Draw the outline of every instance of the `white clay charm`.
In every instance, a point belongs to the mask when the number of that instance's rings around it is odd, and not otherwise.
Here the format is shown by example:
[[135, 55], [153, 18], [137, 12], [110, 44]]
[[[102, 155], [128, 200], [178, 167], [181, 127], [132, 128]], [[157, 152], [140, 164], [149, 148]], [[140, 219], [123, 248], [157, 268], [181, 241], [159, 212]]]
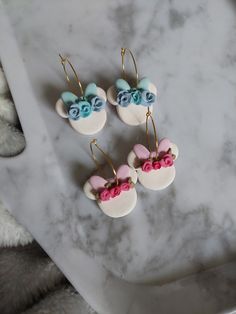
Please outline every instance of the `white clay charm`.
[[136, 86], [132, 87], [129, 84], [125, 79], [118, 79], [113, 86], [110, 87], [107, 92], [107, 97], [110, 104], [116, 106], [117, 112], [121, 120], [126, 124], [134, 126], [139, 125], [145, 123], [147, 109], [152, 112], [154, 104], [156, 100], [157, 92], [156, 87], [151, 82], [148, 78], [144, 78], [139, 81], [136, 63], [133, 55], [131, 51], [125, 47], [121, 49], [122, 62], [123, 76], [125, 76], [124, 65], [124, 57], [127, 50], [132, 57], [136, 73]]
[[62, 65], [64, 70], [66, 74], [67, 80], [70, 82], [69, 78], [66, 71], [65, 64], [67, 61], [72, 69], [76, 79], [76, 81], [79, 85], [82, 96], [78, 96], [68, 91], [62, 92], [60, 99], [56, 103], [56, 110], [59, 115], [64, 118], [68, 118], [71, 125], [76, 131], [82, 134], [87, 135], [92, 135], [100, 131], [104, 127], [107, 118], [107, 114], [105, 109], [106, 103], [106, 94], [104, 90], [99, 87], [97, 87], [95, 83], [89, 83], [84, 91], [76, 73], [72, 65], [69, 60], [60, 56]]
[[128, 164], [135, 169], [136, 169], [138, 177], [139, 182], [145, 187], [152, 190], [161, 190], [169, 186], [173, 181], [175, 177], [176, 172], [174, 162], [178, 156], [178, 149], [176, 145], [170, 142], [170, 139], [165, 138], [160, 141], [156, 151], [150, 152], [146, 147], [140, 144], [136, 144], [133, 149], [128, 156]]
[[137, 181], [137, 173], [127, 165], [123, 165], [117, 170], [118, 186], [115, 179], [105, 179], [99, 176], [92, 176], [86, 183], [84, 187], [84, 191], [87, 197], [93, 200], [97, 200], [98, 205], [105, 214], [111, 217], [115, 218], [122, 217], [130, 213], [134, 208], [136, 204], [137, 200], [137, 195], [136, 190], [134, 186]]
[[[110, 160], [106, 157], [112, 167], [115, 177], [108, 179], [104, 179], [103, 177], [96, 175], [90, 177], [87, 181], [84, 186], [84, 192], [88, 198], [92, 200], [96, 200], [98, 205], [103, 212], [108, 216], [114, 218], [122, 217], [127, 215], [135, 208], [137, 200], [137, 195], [135, 187], [137, 180], [137, 174], [135, 170], [131, 168], [127, 165], [121, 165], [116, 172]], [[97, 144], [93, 140], [91, 143], [96, 145], [98, 149], [100, 149]]]
[[85, 96], [79, 97], [70, 92], [63, 92], [60, 99], [56, 102], [56, 110], [59, 115], [64, 118], [68, 118], [71, 125], [76, 131], [82, 134], [87, 135], [92, 135], [100, 131], [104, 127], [107, 118], [107, 114], [105, 109], [106, 101], [106, 97], [105, 93], [102, 89], [97, 87], [94, 83], [90, 83], [85, 90]]

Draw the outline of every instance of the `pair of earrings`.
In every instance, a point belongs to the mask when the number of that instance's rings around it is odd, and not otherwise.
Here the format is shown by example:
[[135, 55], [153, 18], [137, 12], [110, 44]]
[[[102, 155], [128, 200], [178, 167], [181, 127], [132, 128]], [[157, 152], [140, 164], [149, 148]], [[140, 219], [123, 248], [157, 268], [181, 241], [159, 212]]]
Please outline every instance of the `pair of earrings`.
[[[145, 188], [157, 191], [168, 187], [173, 181], [175, 177], [175, 169], [174, 162], [178, 156], [178, 147], [167, 138], [165, 138], [158, 142], [156, 127], [152, 116], [153, 106], [156, 99], [157, 91], [155, 87], [147, 77], [139, 80], [136, 62], [132, 52], [126, 48], [121, 48], [123, 79], [118, 79], [115, 84], [108, 89], [107, 93], [94, 83], [88, 84], [84, 92], [81, 83], [74, 68], [69, 60], [60, 56], [62, 65], [68, 82], [70, 81], [66, 68], [66, 63], [68, 63], [74, 74], [76, 82], [79, 85], [81, 96], [79, 97], [68, 91], [63, 93], [56, 104], [56, 109], [60, 116], [68, 118], [71, 125], [74, 129], [80, 133], [90, 135], [94, 134], [101, 130], [104, 126], [107, 118], [107, 114], [105, 109], [107, 100], [117, 108], [117, 112], [122, 121], [130, 125], [138, 125], [146, 122], [146, 127], [147, 147], [141, 144], [136, 144], [128, 155], [127, 162], [116, 169], [109, 155], [102, 150], [95, 139], [90, 142], [90, 148], [92, 156], [98, 171], [101, 167], [94, 153], [94, 146], [100, 151], [111, 168], [113, 173], [113, 178], [107, 178], [97, 175], [91, 176], [84, 185], [84, 191], [87, 197], [92, 200], [96, 200], [101, 210], [107, 215], [114, 218], [122, 217], [130, 213], [135, 207], [137, 200], [137, 193], [135, 187], [138, 180]], [[132, 58], [136, 74], [136, 86], [132, 88], [125, 79], [125, 69], [124, 60], [126, 51], [128, 51]], [[154, 149], [151, 148], [151, 142], [149, 132], [149, 120], [151, 121], [155, 137]]]
[[[79, 85], [80, 92], [80, 96], [78, 96], [69, 91], [62, 92], [60, 99], [56, 103], [56, 110], [59, 115], [64, 118], [68, 118], [71, 125], [77, 132], [86, 135], [92, 135], [100, 131], [104, 126], [107, 119], [106, 106], [107, 100], [112, 105], [116, 106], [118, 115], [122, 121], [129, 125], [137, 125], [145, 123], [145, 114], [148, 108], [151, 113], [155, 102], [157, 92], [156, 88], [147, 77], [139, 80], [136, 62], [132, 52], [126, 48], [122, 48], [121, 51], [122, 63], [123, 79], [116, 80], [115, 84], [109, 88], [106, 95], [105, 91], [94, 83], [89, 83], [84, 92], [82, 85], [74, 68], [68, 58], [64, 58], [60, 54], [61, 62], [67, 80], [70, 84], [70, 79], [66, 67], [67, 63], [69, 65], [74, 75], [76, 83]], [[134, 64], [136, 75], [136, 86], [132, 88], [125, 78], [125, 55], [127, 51], [130, 53]]]

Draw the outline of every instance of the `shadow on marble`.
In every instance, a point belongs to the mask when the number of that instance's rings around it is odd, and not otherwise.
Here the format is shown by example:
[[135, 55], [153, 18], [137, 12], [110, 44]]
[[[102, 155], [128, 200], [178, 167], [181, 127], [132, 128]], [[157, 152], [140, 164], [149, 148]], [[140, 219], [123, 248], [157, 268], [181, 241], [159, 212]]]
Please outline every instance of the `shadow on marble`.
[[70, 170], [71, 178], [76, 185], [81, 189], [79, 190], [83, 190], [83, 187], [85, 183], [89, 176], [89, 173], [92, 171], [87, 166], [77, 161], [73, 161], [70, 166]]
[[236, 11], [236, 0], [228, 0], [228, 1], [232, 6], [235, 11]]

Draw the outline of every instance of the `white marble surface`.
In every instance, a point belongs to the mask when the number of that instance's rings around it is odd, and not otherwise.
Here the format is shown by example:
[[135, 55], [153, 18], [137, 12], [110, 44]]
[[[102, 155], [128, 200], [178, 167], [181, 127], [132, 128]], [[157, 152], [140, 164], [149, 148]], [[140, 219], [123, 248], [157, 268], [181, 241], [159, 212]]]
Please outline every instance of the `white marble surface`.
[[[236, 216], [235, 212], [236, 196], [235, 190], [236, 178], [235, 104], [236, 98], [236, 42], [235, 38], [236, 16], [236, 3], [227, 0], [167, 1], [82, 1], [17, 1], [4, 1], [0, 9], [0, 55], [18, 111], [27, 142], [27, 147], [23, 154], [15, 158], [0, 160], [0, 196], [16, 217], [28, 228], [86, 300], [100, 313], [116, 314], [131, 313], [215, 313], [229, 308], [235, 304], [235, 263], [198, 275], [172, 283], [175, 279], [229, 262], [235, 257]], [[79, 70], [81, 80], [86, 83], [94, 81], [106, 90], [121, 73], [120, 46], [130, 47], [136, 55], [140, 76], [147, 76], [157, 85], [159, 93], [159, 105], [155, 109], [159, 137], [167, 136], [180, 147], [180, 156], [176, 163], [177, 175], [174, 183], [164, 191], [156, 192], [144, 190], [139, 184], [137, 208], [128, 216], [114, 221], [101, 213], [95, 203], [88, 200], [82, 192], [82, 185], [95, 168], [89, 154], [89, 137], [78, 135], [54, 110], [54, 105], [59, 96], [67, 87], [57, 53], [66, 53]], [[97, 136], [99, 140], [110, 153], [117, 164], [123, 163], [133, 144], [144, 141], [144, 128], [125, 126], [118, 118], [114, 110], [109, 108], [107, 127]], [[157, 286], [149, 286], [150, 282]]]

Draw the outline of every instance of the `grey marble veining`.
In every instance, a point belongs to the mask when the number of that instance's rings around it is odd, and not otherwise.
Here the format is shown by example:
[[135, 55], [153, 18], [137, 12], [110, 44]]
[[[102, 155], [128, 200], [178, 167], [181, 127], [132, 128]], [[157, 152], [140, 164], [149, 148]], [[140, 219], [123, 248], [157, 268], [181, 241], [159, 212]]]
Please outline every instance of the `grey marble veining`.
[[[27, 227], [55, 261], [87, 301], [100, 313], [205, 313], [215, 313], [234, 305], [235, 294], [232, 290], [235, 286], [234, 263], [225, 270], [223, 266], [200, 276], [195, 276], [172, 283], [177, 279], [229, 262], [235, 257], [236, 217], [235, 213], [236, 195], [235, 191], [236, 175], [235, 109], [236, 93], [236, 42], [235, 38], [236, 18], [236, 4], [232, 1], [163, 1], [93, 1], [48, 1], [46, 5], [37, 0], [29, 2], [3, 1], [0, 12], [0, 55], [12, 92], [27, 141], [27, 147], [23, 154], [15, 158], [0, 160], [0, 196], [11, 209], [13, 214]], [[58, 52], [66, 53], [79, 71], [83, 83], [94, 81], [106, 90], [121, 74], [120, 46], [130, 47], [136, 55], [140, 76], [147, 76], [158, 86], [159, 100], [155, 113], [159, 138], [167, 136], [179, 146], [180, 155], [176, 163], [177, 175], [173, 184], [164, 191], [156, 192], [148, 191], [137, 184], [138, 204], [130, 216], [114, 220], [101, 213], [95, 203], [87, 199], [82, 192], [82, 186], [95, 168], [89, 153], [89, 137], [78, 135], [54, 110], [54, 105], [63, 90], [68, 89], [58, 57]], [[120, 122], [113, 108], [108, 107], [108, 119], [106, 127], [97, 137], [102, 146], [110, 153], [117, 165], [124, 162], [134, 143], [145, 143], [145, 127], [129, 127]], [[223, 289], [226, 295], [218, 300], [220, 282], [224, 282]], [[172, 305], [168, 304], [170, 296], [176, 298]], [[141, 286], [136, 283], [154, 284], [158, 286]], [[183, 304], [186, 294], [190, 299]], [[196, 305], [192, 310], [191, 301]]]

